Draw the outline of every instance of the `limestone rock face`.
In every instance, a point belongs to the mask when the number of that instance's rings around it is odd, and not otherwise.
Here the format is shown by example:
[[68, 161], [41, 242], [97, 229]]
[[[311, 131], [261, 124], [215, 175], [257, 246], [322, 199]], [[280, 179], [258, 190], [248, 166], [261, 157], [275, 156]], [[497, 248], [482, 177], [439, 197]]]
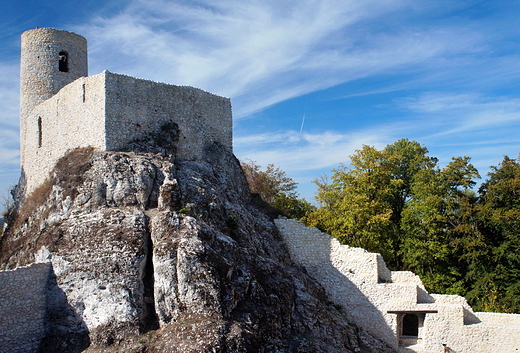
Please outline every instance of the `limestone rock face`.
[[2, 269], [10, 269], [36, 262], [52, 262], [53, 275], [48, 284], [46, 337], [42, 342], [42, 352], [213, 352], [388, 352], [388, 347], [346, 321], [346, 308], [335, 307], [328, 302], [323, 288], [300, 268], [293, 264], [274, 223], [255, 203], [251, 196], [240, 165], [234, 156], [218, 145], [209, 145], [199, 161], [177, 161], [167, 151], [139, 152], [103, 152], [86, 149], [75, 150], [59, 162], [49, 181], [24, 200], [3, 239], [0, 255]]

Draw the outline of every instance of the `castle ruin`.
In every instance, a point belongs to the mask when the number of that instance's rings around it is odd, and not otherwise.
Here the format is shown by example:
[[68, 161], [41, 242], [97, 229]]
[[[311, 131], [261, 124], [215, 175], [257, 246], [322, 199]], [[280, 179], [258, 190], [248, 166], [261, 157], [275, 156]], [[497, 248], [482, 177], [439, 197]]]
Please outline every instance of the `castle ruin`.
[[[232, 117], [230, 100], [195, 88], [165, 84], [107, 72], [88, 77], [87, 40], [75, 33], [47, 28], [38, 28], [22, 34], [20, 117], [21, 149], [21, 164], [28, 194], [45, 181], [58, 159], [74, 148], [91, 146], [104, 151], [117, 151], [126, 148], [130, 142], [155, 133], [168, 123], [178, 126], [178, 145], [175, 157], [179, 160], [199, 160], [208, 144], [217, 144], [232, 152]], [[463, 297], [427, 293], [420, 279], [411, 272], [389, 271], [380, 255], [342, 245], [336, 240], [294, 220], [277, 219], [276, 224], [290, 253], [293, 262], [301, 266], [325, 288], [329, 300], [344, 310], [355, 324], [382, 340], [390, 347], [398, 352], [451, 353], [515, 352], [520, 350], [520, 314], [474, 313]], [[0, 273], [0, 317], [4, 318], [0, 327], [0, 352], [35, 352], [43, 335], [47, 290], [45, 286], [49, 276], [49, 263], [36, 264]]]
[[29, 193], [44, 182], [58, 159], [74, 148], [91, 146], [99, 150], [114, 151], [123, 149], [129, 142], [159, 131], [163, 125], [173, 123], [178, 126], [179, 140], [176, 155], [177, 160], [196, 160], [208, 144], [217, 143], [232, 151], [232, 116], [230, 99], [212, 94], [197, 88], [160, 83], [117, 74], [106, 71], [93, 76], [88, 76], [88, 55], [86, 38], [74, 33], [50, 28], [37, 28], [23, 33], [21, 38], [20, 123], [21, 166], [26, 182], [26, 192]]
[[400, 353], [469, 353], [520, 352], [520, 315], [514, 314], [483, 312], [474, 312], [465, 299], [457, 295], [428, 294], [419, 276], [409, 271], [389, 271], [380, 253], [371, 253], [363, 249], [340, 244], [338, 240], [312, 227], [305, 227], [301, 222], [291, 219], [277, 219], [275, 222], [289, 249], [292, 260], [304, 267], [310, 275], [317, 279], [324, 286], [330, 300], [347, 310], [353, 322], [385, 342]]

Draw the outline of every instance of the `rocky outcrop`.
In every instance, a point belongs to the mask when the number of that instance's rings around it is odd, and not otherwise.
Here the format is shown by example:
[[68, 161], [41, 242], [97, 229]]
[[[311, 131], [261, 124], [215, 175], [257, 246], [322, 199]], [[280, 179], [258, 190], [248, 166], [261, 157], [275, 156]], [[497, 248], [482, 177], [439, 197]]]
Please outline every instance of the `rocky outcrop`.
[[238, 161], [227, 150], [216, 144], [207, 146], [203, 157], [196, 161], [177, 161], [171, 153], [173, 149], [151, 148], [139, 144], [132, 146], [133, 152], [105, 152], [79, 148], [61, 159], [48, 181], [25, 199], [3, 238], [0, 256], [2, 269], [12, 269], [35, 262], [51, 262], [53, 271], [48, 286], [46, 333], [41, 345], [42, 352], [114, 352], [123, 350], [127, 352], [385, 352], [393, 350], [347, 321], [347, 308], [341, 308], [329, 302], [323, 288], [300, 268], [292, 263], [284, 242], [272, 220], [258, 206], [259, 201], [252, 198]]

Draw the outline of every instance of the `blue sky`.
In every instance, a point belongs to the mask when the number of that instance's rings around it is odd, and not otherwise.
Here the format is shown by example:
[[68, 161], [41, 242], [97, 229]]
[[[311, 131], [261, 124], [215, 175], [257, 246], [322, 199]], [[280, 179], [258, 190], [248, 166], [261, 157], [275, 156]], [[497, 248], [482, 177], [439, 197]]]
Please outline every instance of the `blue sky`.
[[520, 1], [422, 0], [260, 0], [178, 1], [156, 0], [85, 0], [79, 1], [3, 0], [0, 5], [0, 194], [6, 196], [8, 188], [16, 183], [19, 176], [19, 125], [18, 121], [19, 37], [23, 31], [37, 27], [52, 27], [76, 32], [86, 37], [89, 43], [89, 73], [93, 75], [105, 70], [174, 84], [195, 86], [231, 98], [235, 122], [234, 147], [237, 158], [254, 160], [265, 167], [269, 162], [279, 166], [300, 184], [299, 193], [310, 201], [315, 193], [312, 179], [328, 173], [365, 144], [380, 148], [401, 138], [419, 141], [445, 166], [453, 156], [468, 156], [483, 176], [506, 155], [516, 159], [520, 151]]

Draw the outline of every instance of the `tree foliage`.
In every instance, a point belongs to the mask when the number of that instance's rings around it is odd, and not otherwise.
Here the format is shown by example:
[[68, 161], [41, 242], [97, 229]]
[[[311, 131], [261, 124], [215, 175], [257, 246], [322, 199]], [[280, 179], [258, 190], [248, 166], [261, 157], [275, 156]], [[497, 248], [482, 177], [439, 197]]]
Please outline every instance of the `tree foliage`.
[[479, 190], [478, 220], [485, 246], [473, 255], [477, 261], [471, 268], [471, 274], [477, 281], [467, 295], [469, 300], [477, 304], [477, 309], [484, 310], [520, 313], [520, 163], [516, 160], [505, 157], [498, 167], [492, 167], [492, 171], [488, 175], [488, 180], [482, 184]]
[[364, 247], [368, 250], [381, 253], [391, 267], [398, 268], [401, 264], [399, 252], [402, 235], [401, 220], [404, 207], [411, 196], [412, 182], [419, 171], [432, 169], [436, 165], [436, 160], [427, 156], [428, 151], [417, 142], [402, 139], [380, 151], [373, 147], [365, 146], [351, 157], [351, 167], [342, 166], [335, 170], [330, 183], [326, 184], [317, 180], [318, 190], [317, 200], [322, 206], [315, 214], [311, 214], [305, 219], [308, 225], [315, 226], [336, 237], [345, 244]]
[[432, 292], [465, 295], [477, 310], [512, 312], [520, 312], [520, 163], [505, 156], [499, 167], [493, 167], [488, 179], [477, 192], [472, 190], [480, 176], [468, 157], [456, 157], [442, 169], [438, 164], [438, 159], [428, 156], [428, 150], [417, 142], [402, 139], [381, 150], [366, 145], [352, 155], [350, 166], [340, 165], [330, 179], [322, 177], [314, 181], [318, 187], [317, 199], [321, 208], [303, 218], [307, 225], [315, 226], [339, 239], [342, 243], [360, 247], [382, 254], [391, 269], [410, 270], [420, 275], [427, 288]]
[[285, 172], [280, 168], [270, 163], [264, 171], [255, 161], [240, 162], [251, 191], [253, 193], [259, 194], [262, 199], [283, 215], [296, 219], [300, 219], [308, 213], [315, 210], [315, 207], [302, 198], [298, 198], [298, 193], [296, 192], [297, 184], [292, 178], [286, 176]]
[[401, 224], [403, 235], [401, 249], [399, 254], [405, 267], [421, 275], [427, 287], [434, 292], [455, 294], [464, 291], [462, 277], [466, 266], [459, 260], [465, 246], [471, 243], [476, 231], [471, 225], [472, 211], [476, 201], [475, 194], [470, 190], [475, 184], [473, 178], [479, 177], [477, 170], [470, 164], [468, 157], [459, 158], [453, 158], [451, 163], [443, 169], [435, 168], [418, 172], [414, 180], [411, 190], [411, 197], [404, 209]]

